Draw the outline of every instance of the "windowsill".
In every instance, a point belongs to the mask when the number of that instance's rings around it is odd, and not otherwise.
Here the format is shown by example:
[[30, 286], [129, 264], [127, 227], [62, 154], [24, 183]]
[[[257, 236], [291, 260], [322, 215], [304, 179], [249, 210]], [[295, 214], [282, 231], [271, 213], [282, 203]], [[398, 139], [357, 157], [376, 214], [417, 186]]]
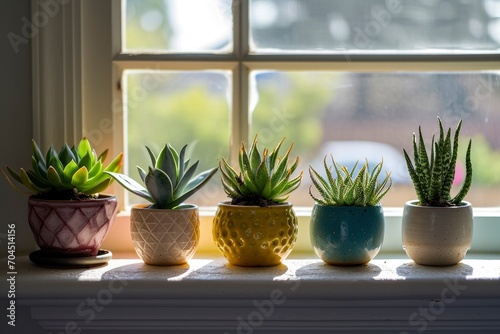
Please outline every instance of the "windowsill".
[[[171, 330], [188, 329], [192, 332], [217, 333], [251, 333], [241, 328], [243, 322], [254, 324], [248, 328], [271, 333], [281, 329], [296, 333], [336, 329], [368, 330], [372, 333], [399, 333], [402, 329], [414, 333], [425, 324], [432, 328], [450, 328], [457, 332], [482, 330], [486, 333], [499, 333], [500, 323], [500, 256], [471, 254], [459, 265], [447, 267], [429, 267], [416, 265], [405, 256], [378, 256], [367, 265], [355, 267], [336, 267], [327, 265], [314, 257], [286, 259], [282, 265], [264, 268], [246, 268], [229, 265], [225, 259], [220, 257], [195, 258], [185, 265], [170, 267], [147, 266], [135, 256], [117, 253], [107, 265], [90, 269], [59, 269], [43, 268], [33, 265], [26, 256], [17, 257], [16, 301], [19, 317], [27, 314], [33, 334], [43, 329], [59, 333], [70, 322], [80, 328], [110, 333], [126, 329], [143, 333], [149, 330]], [[428, 318], [409, 318], [426, 310]], [[25, 323], [18, 323], [21, 329]]]
[[[474, 208], [474, 218], [473, 237], [471, 251], [475, 253], [500, 253], [500, 244], [497, 237], [500, 233], [500, 208]], [[115, 253], [127, 253], [134, 254], [133, 244], [130, 233], [130, 215], [128, 211], [120, 211], [110, 231], [101, 248], [109, 249]], [[384, 208], [385, 226], [384, 242], [379, 254], [400, 254], [405, 255], [402, 248], [401, 232], [402, 228], [402, 216], [403, 208]], [[197, 250], [197, 256], [210, 256], [214, 254], [219, 254], [212, 237], [212, 223], [216, 208], [212, 207], [200, 208], [200, 240]], [[299, 226], [297, 240], [291, 255], [300, 254], [307, 254], [315, 258], [310, 242], [309, 227], [312, 207], [294, 207], [298, 220]]]

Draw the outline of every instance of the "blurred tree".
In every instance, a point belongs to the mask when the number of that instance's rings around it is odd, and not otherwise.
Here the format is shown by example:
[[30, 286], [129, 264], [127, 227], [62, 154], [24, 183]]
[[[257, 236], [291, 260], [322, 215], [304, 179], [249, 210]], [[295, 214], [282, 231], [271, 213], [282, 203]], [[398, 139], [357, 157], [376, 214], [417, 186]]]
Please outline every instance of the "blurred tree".
[[170, 33], [171, 30], [166, 13], [167, 9], [167, 2], [160, 0], [126, 0], [126, 7], [125, 12], [126, 14], [125, 45], [127, 49], [150, 49], [163, 50], [168, 49]]
[[220, 156], [226, 156], [228, 151], [230, 124], [229, 125], [230, 114], [228, 102], [225, 98], [228, 78], [225, 74], [215, 73], [202, 73], [199, 78], [195, 73], [185, 72], [159, 72], [154, 75], [163, 83], [152, 91], [144, 91], [145, 97], [136, 102], [134, 94], [150, 74], [141, 73], [128, 75], [129, 102], [127, 119], [128, 125], [128, 152], [129, 166], [135, 175], [135, 165], [143, 166], [149, 163], [149, 158], [144, 146], [150, 147], [154, 152], [158, 152], [165, 143], [170, 143], [178, 150], [188, 143], [189, 154], [195, 159], [200, 161], [199, 170], [211, 168], [217, 165]]
[[[481, 135], [475, 135], [472, 139], [472, 144], [471, 159], [473, 167], [473, 184], [478, 185], [496, 185], [500, 184], [500, 152], [493, 150], [487, 140]], [[466, 148], [468, 144], [468, 141], [463, 140], [460, 142], [459, 157], [460, 157], [459, 161], [465, 161]]]
[[323, 120], [326, 113], [328, 105], [334, 97], [337, 83], [340, 73], [308, 72], [304, 73], [296, 72], [264, 72], [256, 76], [257, 91], [255, 92], [258, 102], [251, 116], [251, 136], [259, 132], [259, 142], [267, 146], [273, 146], [285, 136], [290, 141], [294, 141], [294, 153], [303, 157], [311, 156], [322, 141], [324, 128]]
[[[498, 49], [500, 42], [494, 31], [489, 32], [488, 26], [497, 19], [496, 13], [489, 13], [487, 9], [498, 5], [496, 0], [481, 1], [471, 0], [458, 1], [454, 0], [426, 1], [403, 0], [399, 1], [371, 0], [314, 0], [292, 0], [288, 1], [276, 0], [253, 0], [251, 4], [251, 19], [257, 23], [253, 25], [251, 30], [253, 42], [256, 47], [290, 50], [311, 50], [315, 51], [328, 50], [339, 51], [348, 50], [399, 50], [452, 49], [461, 48], [465, 50], [476, 48], [491, 50]], [[274, 20], [263, 19], [265, 11], [274, 13]]]

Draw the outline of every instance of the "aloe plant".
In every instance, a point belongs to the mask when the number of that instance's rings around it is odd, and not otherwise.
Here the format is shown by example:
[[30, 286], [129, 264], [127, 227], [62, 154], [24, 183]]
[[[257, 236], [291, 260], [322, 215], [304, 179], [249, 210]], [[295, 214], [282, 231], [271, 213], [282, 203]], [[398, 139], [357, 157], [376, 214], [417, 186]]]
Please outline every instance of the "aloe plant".
[[219, 169], [221, 170], [223, 187], [227, 195], [232, 199], [231, 204], [238, 205], [248, 205], [267, 206], [281, 204], [287, 200], [290, 194], [300, 185], [302, 177], [302, 172], [297, 176], [290, 179], [297, 167], [299, 160], [298, 156], [292, 165], [288, 167], [288, 159], [293, 146], [293, 142], [282, 158], [278, 155], [281, 146], [285, 139], [284, 137], [271, 152], [266, 148], [261, 153], [257, 146], [257, 134], [247, 154], [244, 143], [241, 143], [239, 154], [239, 172], [230, 166], [226, 159], [222, 158], [219, 164]]
[[406, 150], [403, 150], [410, 175], [419, 201], [419, 205], [426, 206], [451, 206], [460, 205], [470, 188], [472, 180], [471, 145], [473, 140], [469, 140], [466, 156], [466, 174], [464, 182], [461, 188], [454, 198], [451, 197], [451, 190], [454, 180], [458, 149], [459, 136], [462, 123], [462, 120], [460, 120], [454, 133], [453, 142], [451, 136], [451, 128], [448, 129], [445, 137], [443, 126], [440, 118], [438, 116], [439, 130], [439, 139], [435, 142], [435, 136], [432, 137], [431, 150], [429, 156], [422, 135], [421, 127], [419, 125], [419, 134], [418, 143], [414, 132], [413, 137], [414, 162], [412, 162]]
[[[378, 163], [371, 172], [367, 161], [355, 176], [354, 174], [358, 161], [350, 171], [346, 166], [341, 166], [335, 162], [333, 155], [330, 155], [332, 163], [329, 167], [327, 163], [327, 156], [325, 156], [323, 163], [324, 166], [325, 176], [320, 175], [313, 167], [309, 166], [310, 177], [313, 183], [309, 189], [309, 194], [318, 204], [328, 206], [373, 206], [377, 205], [390, 189], [392, 182], [389, 172], [381, 183], [378, 181], [378, 177], [382, 170], [383, 162]], [[311, 192], [314, 185], [321, 198], [316, 196]], [[332, 171], [332, 164], [335, 170], [335, 177]]]
[[[52, 145], [44, 156], [37, 144], [33, 139], [32, 144], [33, 153], [32, 158], [32, 170], [21, 168], [18, 174], [12, 168], [6, 166], [8, 173], [12, 179], [22, 184], [28, 189], [29, 193], [52, 199], [70, 199], [87, 196], [95, 197], [109, 186], [113, 179], [104, 172], [118, 172], [122, 166], [123, 154], [121, 153], [110, 163], [105, 168], [103, 162], [107, 156], [108, 149], [98, 156], [85, 136], [79, 143], [77, 147], [73, 146], [71, 148], [66, 144], [57, 152]], [[1, 170], [13, 187], [17, 189], [7, 173]]]
[[169, 144], [166, 144], [161, 150], [157, 156], [146, 146], [151, 162], [147, 172], [138, 165], [137, 168], [145, 187], [140, 184], [128, 176], [120, 173], [106, 172], [120, 184], [129, 191], [143, 198], [152, 203], [149, 207], [157, 209], [174, 209], [181, 208], [184, 201], [204, 186], [217, 171], [217, 167], [202, 172], [194, 176], [199, 162], [198, 160], [190, 166], [190, 160], [185, 160], [186, 144], [179, 153]]

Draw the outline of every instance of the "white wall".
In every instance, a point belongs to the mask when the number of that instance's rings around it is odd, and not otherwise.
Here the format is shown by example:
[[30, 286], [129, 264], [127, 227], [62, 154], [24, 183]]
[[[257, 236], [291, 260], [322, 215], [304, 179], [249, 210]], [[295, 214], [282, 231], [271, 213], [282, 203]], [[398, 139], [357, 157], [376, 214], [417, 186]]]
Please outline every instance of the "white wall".
[[[30, 38], [23, 39], [23, 43], [19, 44], [16, 54], [8, 37], [9, 33], [13, 33], [23, 38], [23, 17], [29, 20], [31, 16], [30, 0], [16, 0], [3, 3], [4, 8], [0, 13], [0, 126], [0, 164], [2, 168], [7, 164], [16, 169], [25, 166], [30, 166], [31, 155], [32, 122], [31, 49]], [[27, 221], [26, 196], [14, 191], [6, 181], [4, 177], [0, 177], [0, 257], [7, 254], [7, 235], [8, 224], [16, 224], [16, 250], [18, 255], [36, 249]]]

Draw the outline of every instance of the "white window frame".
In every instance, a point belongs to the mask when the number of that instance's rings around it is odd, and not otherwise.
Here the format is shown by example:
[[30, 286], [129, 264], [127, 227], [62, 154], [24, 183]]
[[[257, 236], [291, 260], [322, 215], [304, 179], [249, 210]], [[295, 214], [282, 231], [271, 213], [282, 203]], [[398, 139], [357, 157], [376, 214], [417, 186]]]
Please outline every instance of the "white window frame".
[[[449, 55], [405, 55], [404, 59], [389, 55], [373, 55], [353, 54], [348, 57], [342, 54], [334, 55], [257, 55], [248, 53], [248, 14], [248, 0], [240, 0], [235, 8], [235, 22], [242, 21], [242, 30], [237, 23], [234, 28], [234, 53], [226, 55], [214, 54], [188, 54], [142, 55], [120, 53], [121, 0], [104, 1], [96, 0], [71, 0], [61, 6], [61, 13], [50, 19], [48, 23], [32, 41], [33, 71], [33, 138], [44, 147], [53, 143], [58, 146], [64, 142], [75, 142], [83, 135], [94, 136], [94, 145], [98, 151], [109, 147], [113, 156], [122, 151], [124, 141], [122, 119], [120, 82], [123, 69], [139, 69], [150, 68], [184, 70], [210, 69], [231, 71], [233, 91], [231, 126], [231, 155], [236, 157], [237, 143], [248, 139], [248, 89], [249, 73], [254, 70], [332, 70], [356, 72], [427, 71], [477, 71], [500, 70], [498, 55], [487, 54]], [[474, 237], [487, 238], [479, 243], [481, 252], [500, 252], [500, 244], [488, 238], [488, 234], [498, 235], [499, 229], [500, 208], [474, 208], [476, 226], [489, 226]], [[388, 208], [387, 216], [397, 229], [401, 214], [401, 208]], [[116, 185], [109, 190], [116, 194], [122, 204], [124, 190]], [[301, 208], [299, 213], [305, 222], [310, 214], [310, 208]], [[214, 215], [214, 210], [206, 210], [202, 213], [208, 221]], [[32, 0], [32, 9], [35, 14], [38, 10], [39, 0]], [[128, 217], [128, 212], [122, 212], [119, 218], [125, 221]], [[490, 232], [493, 227], [496, 233]]]

